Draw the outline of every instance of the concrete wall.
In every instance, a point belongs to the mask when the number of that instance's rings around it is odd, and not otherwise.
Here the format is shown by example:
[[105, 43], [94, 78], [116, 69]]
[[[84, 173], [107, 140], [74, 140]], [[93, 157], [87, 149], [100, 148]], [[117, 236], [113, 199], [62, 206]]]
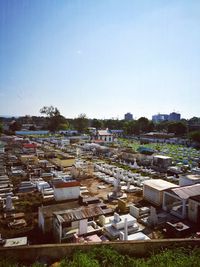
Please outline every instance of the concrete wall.
[[195, 223], [199, 222], [198, 221], [198, 208], [200, 205], [200, 203], [194, 200], [190, 199], [189, 200], [188, 215], [189, 220]]
[[132, 256], [146, 256], [154, 251], [157, 252], [161, 249], [165, 248], [184, 247], [189, 247], [191, 248], [196, 246], [200, 247], [200, 239], [167, 239], [163, 240], [158, 240], [138, 241], [114, 242], [79, 244], [62, 244], [40, 245], [35, 245], [22, 247], [8, 248], [0, 248], [0, 255], [1, 259], [9, 259], [13, 258], [17, 261], [30, 262], [34, 262], [41, 258], [45, 258], [51, 261], [55, 261], [62, 258], [71, 256], [76, 250], [88, 251], [93, 248], [103, 246], [107, 247], [111, 247], [115, 249], [120, 253], [124, 255], [126, 254]]
[[151, 203], [160, 206], [158, 205], [162, 205], [163, 197], [163, 191], [160, 191], [156, 189], [144, 184], [143, 187], [143, 198]]
[[56, 201], [67, 200], [74, 199], [78, 199], [78, 198], [80, 194], [80, 186], [72, 186], [74, 187], [59, 188], [55, 188], [54, 186], [54, 193], [55, 199]]

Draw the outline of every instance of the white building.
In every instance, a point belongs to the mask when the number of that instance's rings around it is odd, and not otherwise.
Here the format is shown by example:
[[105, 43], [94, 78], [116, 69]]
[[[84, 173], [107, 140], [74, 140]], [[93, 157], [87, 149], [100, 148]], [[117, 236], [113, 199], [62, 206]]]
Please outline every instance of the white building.
[[80, 182], [71, 177], [64, 177], [62, 178], [58, 178], [53, 180], [53, 184], [54, 196], [56, 201], [67, 200], [74, 199], [78, 199], [78, 198], [80, 194]]
[[100, 228], [93, 219], [99, 217], [99, 216], [108, 214], [112, 211], [109, 209], [105, 208], [98, 204], [92, 204], [85, 207], [81, 207], [74, 209], [69, 209], [64, 211], [54, 212], [53, 217], [53, 233], [55, 240], [59, 243], [64, 242], [68, 240], [74, 236], [75, 234], [81, 236], [81, 235], [85, 235], [97, 232], [101, 229]]
[[70, 202], [57, 204], [46, 206], [42, 206], [38, 208], [38, 226], [42, 231], [43, 234], [48, 234], [52, 233], [53, 229], [53, 213], [56, 212], [60, 211], [60, 212], [70, 208], [71, 209], [78, 208], [79, 206], [79, 205], [78, 201], [72, 201]]
[[101, 140], [101, 141], [110, 143], [114, 141], [114, 138], [112, 133], [107, 129], [105, 130], [98, 130], [97, 133], [97, 140]]
[[143, 182], [143, 198], [153, 204], [158, 206], [162, 205], [163, 201], [163, 194], [164, 190], [166, 190], [177, 187], [178, 186], [174, 184], [161, 179], [150, 179]]
[[195, 184], [193, 185], [175, 188], [172, 188], [167, 191], [164, 192], [163, 197], [163, 209], [180, 218], [183, 219], [187, 217], [187, 213], [188, 205], [189, 198], [199, 195], [200, 189], [200, 184]]

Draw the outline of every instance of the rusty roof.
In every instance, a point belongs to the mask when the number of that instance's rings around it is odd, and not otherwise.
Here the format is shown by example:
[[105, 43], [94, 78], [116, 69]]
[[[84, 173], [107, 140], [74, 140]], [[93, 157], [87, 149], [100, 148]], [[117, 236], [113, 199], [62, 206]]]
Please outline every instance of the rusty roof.
[[82, 207], [75, 209], [68, 210], [56, 212], [54, 212], [54, 214], [58, 219], [61, 223], [70, 222], [85, 219], [102, 215], [104, 214], [104, 210], [98, 205], [91, 205], [87, 207]]

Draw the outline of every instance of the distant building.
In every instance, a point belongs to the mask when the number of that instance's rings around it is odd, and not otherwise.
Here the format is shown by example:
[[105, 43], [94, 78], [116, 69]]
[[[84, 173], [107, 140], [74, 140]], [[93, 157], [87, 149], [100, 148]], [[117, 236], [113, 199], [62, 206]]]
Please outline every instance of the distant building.
[[179, 121], [181, 118], [181, 114], [173, 112], [168, 115], [169, 114], [160, 114], [154, 115], [152, 116], [152, 120], [153, 122], [158, 123], [164, 121]]
[[27, 154], [30, 154], [38, 152], [37, 151], [37, 144], [35, 143], [24, 143], [23, 146], [23, 152]]
[[181, 114], [173, 112], [169, 114], [169, 119], [167, 120], [172, 121], [180, 121], [181, 117]]
[[156, 114], [158, 115], [153, 115], [152, 117], [152, 121], [156, 123], [158, 123], [162, 121], [168, 120], [169, 119], [169, 115], [165, 114]]
[[109, 143], [114, 141], [114, 137], [112, 133], [107, 129], [105, 130], [98, 130], [96, 135], [91, 139], [92, 141], [97, 143], [98, 142], [102, 143], [106, 142], [104, 143]]
[[130, 113], [126, 113], [124, 116], [124, 120], [129, 121], [133, 120], [133, 115]]

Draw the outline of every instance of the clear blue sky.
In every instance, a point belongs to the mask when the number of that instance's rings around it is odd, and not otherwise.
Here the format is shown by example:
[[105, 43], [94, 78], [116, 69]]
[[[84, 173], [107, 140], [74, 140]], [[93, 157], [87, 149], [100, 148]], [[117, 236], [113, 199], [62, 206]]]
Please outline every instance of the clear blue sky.
[[0, 0], [0, 115], [39, 115], [39, 109], [45, 105], [55, 105], [64, 116], [73, 118], [84, 112], [89, 118], [106, 118], [117, 117], [121, 119], [126, 112], [131, 112], [135, 118], [145, 116], [151, 119], [151, 115], [158, 113], [169, 113], [173, 111], [179, 111], [186, 118], [200, 115], [200, 0], [195, 0], [150, 0], [49, 0]]

